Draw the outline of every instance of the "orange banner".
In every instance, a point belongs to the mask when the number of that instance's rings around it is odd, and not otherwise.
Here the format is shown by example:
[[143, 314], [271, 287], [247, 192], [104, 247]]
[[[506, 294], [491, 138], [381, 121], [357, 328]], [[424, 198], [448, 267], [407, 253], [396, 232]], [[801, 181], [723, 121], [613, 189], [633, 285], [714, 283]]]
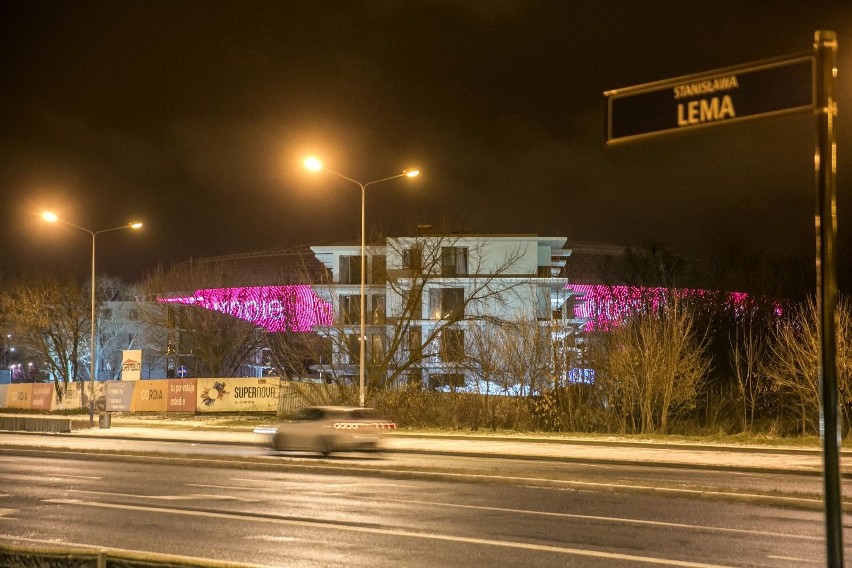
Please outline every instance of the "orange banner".
[[131, 412], [165, 412], [167, 409], [167, 398], [169, 386], [169, 380], [140, 380], [134, 384], [133, 398], [131, 405]]
[[6, 407], [16, 409], [31, 409], [32, 383], [28, 383], [26, 384], [10, 384], [7, 391], [6, 402]]

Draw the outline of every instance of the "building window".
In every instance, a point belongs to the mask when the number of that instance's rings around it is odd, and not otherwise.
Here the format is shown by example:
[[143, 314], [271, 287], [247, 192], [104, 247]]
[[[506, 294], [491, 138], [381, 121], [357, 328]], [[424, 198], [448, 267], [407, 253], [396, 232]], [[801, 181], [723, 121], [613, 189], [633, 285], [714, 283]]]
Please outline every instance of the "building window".
[[384, 334], [380, 333], [375, 333], [370, 336], [370, 347], [369, 360], [374, 363], [381, 361], [384, 355]]
[[439, 320], [443, 319], [456, 320], [464, 316], [464, 288], [434, 288], [430, 290], [430, 319]]
[[402, 289], [402, 317], [409, 317], [414, 320], [418, 320], [422, 318], [422, 288], [418, 287], [413, 289]]
[[361, 280], [361, 256], [340, 256], [339, 261], [339, 283], [344, 284], [358, 284]]
[[341, 323], [345, 325], [358, 323], [360, 320], [360, 295], [341, 295], [339, 298], [339, 316], [341, 320]]
[[442, 247], [441, 262], [441, 275], [444, 277], [449, 277], [466, 276], [468, 273], [468, 251], [467, 247]]
[[536, 315], [538, 320], [547, 320], [551, 317], [550, 294], [549, 290], [545, 288], [537, 288], [536, 293]]
[[412, 359], [416, 359], [421, 354], [422, 346], [422, 330], [421, 326], [412, 326], [408, 331], [408, 348]]
[[377, 294], [371, 296], [371, 320], [372, 324], [385, 324], [386, 320], [386, 298], [385, 294]]
[[463, 362], [465, 357], [464, 344], [464, 331], [457, 329], [442, 329], [440, 337], [439, 352], [439, 356], [442, 361], [450, 363], [459, 363]]
[[411, 269], [422, 269], [422, 248], [418, 247], [412, 247], [403, 251], [403, 267]]
[[319, 343], [319, 349], [318, 353], [319, 359], [319, 364], [330, 364], [332, 361], [332, 357], [334, 350], [334, 343], [331, 337], [321, 337]]
[[375, 285], [381, 285], [387, 283], [387, 278], [386, 255], [373, 255], [371, 258], [371, 283]]
[[348, 334], [346, 337], [350, 364], [358, 364], [360, 360], [360, 349], [359, 334]]

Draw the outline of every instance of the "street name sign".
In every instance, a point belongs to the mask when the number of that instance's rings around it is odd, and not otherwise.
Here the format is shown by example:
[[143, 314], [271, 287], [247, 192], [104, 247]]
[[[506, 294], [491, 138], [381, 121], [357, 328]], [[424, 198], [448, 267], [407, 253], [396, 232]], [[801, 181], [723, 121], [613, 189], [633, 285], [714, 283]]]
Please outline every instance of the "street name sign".
[[758, 62], [604, 92], [607, 102], [607, 123], [606, 142], [610, 144], [665, 133], [698, 127], [735, 122], [756, 117], [813, 109], [815, 98], [813, 82], [815, 58], [809, 54]]

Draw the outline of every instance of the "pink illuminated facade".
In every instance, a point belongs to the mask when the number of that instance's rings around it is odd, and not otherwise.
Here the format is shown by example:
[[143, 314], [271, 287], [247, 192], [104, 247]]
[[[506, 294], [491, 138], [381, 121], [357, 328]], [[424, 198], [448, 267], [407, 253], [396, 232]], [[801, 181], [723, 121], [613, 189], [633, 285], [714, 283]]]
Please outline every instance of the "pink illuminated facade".
[[[672, 291], [659, 287], [654, 288], [648, 287], [596, 285], [588, 284], [569, 284], [567, 288], [581, 295], [576, 302], [574, 308], [574, 318], [587, 322], [584, 327], [584, 331], [606, 331], [632, 313], [644, 309], [649, 305], [654, 308], [664, 305], [673, 292], [676, 297], [684, 299], [693, 298], [723, 302], [728, 310], [735, 314], [743, 313], [751, 309], [754, 303], [754, 297], [742, 292], [721, 292], [698, 289], [680, 289]], [[774, 303], [774, 313], [781, 316], [783, 309], [780, 303]]]
[[196, 290], [192, 296], [160, 298], [158, 302], [198, 306], [223, 313], [249, 322], [270, 332], [311, 332], [314, 326], [328, 326], [332, 324], [332, 305], [320, 298], [309, 285], [288, 285], [284, 286], [265, 286], [204, 289]]
[[[196, 290], [191, 296], [158, 299], [162, 303], [174, 303], [199, 306], [248, 321], [270, 332], [310, 332], [317, 326], [331, 326], [333, 322], [332, 304], [318, 296], [311, 286], [304, 285], [241, 287]], [[604, 331], [638, 309], [644, 309], [649, 303], [654, 307], [664, 304], [669, 296], [669, 290], [665, 288], [599, 285], [595, 284], [569, 284], [565, 288], [579, 295], [573, 309], [573, 319], [585, 322], [584, 331]], [[735, 313], [747, 310], [752, 299], [748, 294], [739, 292], [723, 293], [698, 289], [682, 289], [674, 292], [678, 297], [722, 300]], [[776, 311], [779, 316], [782, 307], [776, 306]]]

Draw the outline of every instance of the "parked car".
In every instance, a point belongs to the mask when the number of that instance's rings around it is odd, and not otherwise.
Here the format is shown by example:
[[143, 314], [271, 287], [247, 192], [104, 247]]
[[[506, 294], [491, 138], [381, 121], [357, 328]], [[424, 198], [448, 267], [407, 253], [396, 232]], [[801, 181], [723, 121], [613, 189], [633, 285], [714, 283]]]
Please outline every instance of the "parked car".
[[379, 449], [383, 434], [396, 428], [396, 424], [382, 417], [375, 409], [359, 407], [325, 406], [303, 408], [293, 419], [281, 422], [272, 436], [272, 448], [278, 450], [318, 451], [325, 455], [340, 451], [374, 451]]

